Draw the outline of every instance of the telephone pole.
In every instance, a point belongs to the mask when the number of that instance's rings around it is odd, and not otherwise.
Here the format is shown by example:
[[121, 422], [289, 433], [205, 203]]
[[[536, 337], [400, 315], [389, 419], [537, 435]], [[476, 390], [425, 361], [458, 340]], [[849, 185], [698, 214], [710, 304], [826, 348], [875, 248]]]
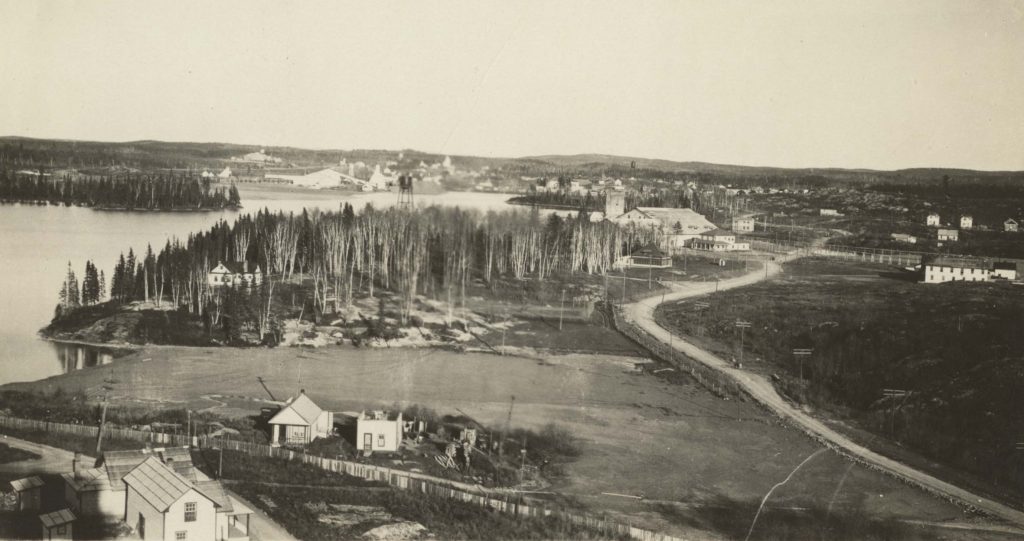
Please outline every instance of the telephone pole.
[[890, 411], [891, 415], [890, 434], [893, 435], [895, 431], [895, 413], [897, 408], [896, 403], [896, 398], [906, 398], [911, 392], [900, 389], [883, 389], [883, 395], [890, 399]]
[[741, 336], [740, 353], [740, 364], [742, 365], [744, 358], [744, 333], [745, 329], [750, 328], [752, 324], [749, 321], [738, 320], [735, 322], [735, 326], [740, 329]]
[[565, 298], [565, 288], [562, 288], [561, 295], [560, 309], [559, 320], [559, 331], [562, 331], [563, 325], [564, 302]]
[[794, 348], [792, 351], [793, 355], [799, 360], [799, 367], [800, 381], [803, 382], [803, 358], [808, 357], [813, 353], [813, 349], [809, 348]]

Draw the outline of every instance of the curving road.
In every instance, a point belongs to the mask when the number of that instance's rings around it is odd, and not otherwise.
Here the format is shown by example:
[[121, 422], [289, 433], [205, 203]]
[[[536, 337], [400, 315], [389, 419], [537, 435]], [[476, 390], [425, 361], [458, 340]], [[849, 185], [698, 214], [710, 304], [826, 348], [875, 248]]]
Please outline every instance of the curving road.
[[[958, 487], [866, 448], [798, 409], [781, 397], [767, 378], [735, 367], [725, 360], [677, 335], [670, 340], [671, 333], [654, 320], [654, 309], [663, 301], [660, 295], [623, 306], [623, 317], [667, 345], [671, 343], [673, 347], [691, 358], [730, 376], [755, 400], [782, 418], [789, 421], [816, 439], [862, 461], [932, 492], [1008, 521], [1019, 526], [1024, 526], [1024, 512]], [[778, 261], [767, 262], [767, 270], [762, 269], [731, 279], [723, 280], [717, 284], [718, 291], [750, 285], [782, 271], [779, 263], [801, 257], [793, 256], [777, 257]], [[664, 296], [664, 303], [713, 293], [716, 289], [716, 282], [685, 282], [667, 284], [674, 290]]]

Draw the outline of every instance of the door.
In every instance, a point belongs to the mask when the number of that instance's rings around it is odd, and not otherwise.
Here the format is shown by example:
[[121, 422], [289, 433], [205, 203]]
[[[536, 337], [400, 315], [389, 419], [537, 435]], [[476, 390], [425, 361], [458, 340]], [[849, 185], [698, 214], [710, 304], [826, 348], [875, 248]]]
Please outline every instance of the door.
[[363, 444], [363, 449], [366, 451], [372, 451], [372, 433], [364, 433]]

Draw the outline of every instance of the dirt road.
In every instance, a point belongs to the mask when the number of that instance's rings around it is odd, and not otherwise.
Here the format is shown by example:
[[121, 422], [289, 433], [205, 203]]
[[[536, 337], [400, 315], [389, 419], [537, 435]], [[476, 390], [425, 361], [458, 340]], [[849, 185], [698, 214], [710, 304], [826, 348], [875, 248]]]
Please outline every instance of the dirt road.
[[820, 421], [803, 412], [782, 398], [767, 378], [741, 369], [679, 336], [670, 339], [671, 333], [654, 320], [654, 310], [658, 304], [708, 294], [718, 290], [732, 289], [752, 284], [781, 272], [781, 263], [794, 257], [779, 257], [777, 261], [768, 262], [765, 269], [717, 283], [695, 282], [672, 284], [673, 291], [661, 297], [648, 298], [622, 307], [624, 317], [660, 340], [693, 359], [729, 375], [753, 398], [771, 411], [818, 439], [886, 472], [907, 480], [930, 491], [1011, 522], [1024, 527], [1024, 512], [970, 492], [870, 450], [826, 426]]

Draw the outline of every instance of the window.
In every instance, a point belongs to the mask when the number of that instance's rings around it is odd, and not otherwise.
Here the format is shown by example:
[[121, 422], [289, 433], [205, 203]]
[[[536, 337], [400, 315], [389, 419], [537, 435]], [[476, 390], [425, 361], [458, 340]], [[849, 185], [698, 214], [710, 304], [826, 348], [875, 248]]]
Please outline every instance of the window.
[[196, 502], [186, 502], [185, 505], [184, 518], [185, 522], [192, 522], [196, 521], [196, 517], [197, 513], [196, 508]]
[[56, 534], [59, 535], [66, 535], [66, 525], [61, 525], [56, 528]]
[[187, 539], [187, 531], [178, 531], [176, 532], [175, 533], [175, 540], [178, 541], [183, 541]]
[[385, 445], [385, 435], [383, 434], [379, 434], [378, 437], [377, 446], [380, 447], [384, 447]]

